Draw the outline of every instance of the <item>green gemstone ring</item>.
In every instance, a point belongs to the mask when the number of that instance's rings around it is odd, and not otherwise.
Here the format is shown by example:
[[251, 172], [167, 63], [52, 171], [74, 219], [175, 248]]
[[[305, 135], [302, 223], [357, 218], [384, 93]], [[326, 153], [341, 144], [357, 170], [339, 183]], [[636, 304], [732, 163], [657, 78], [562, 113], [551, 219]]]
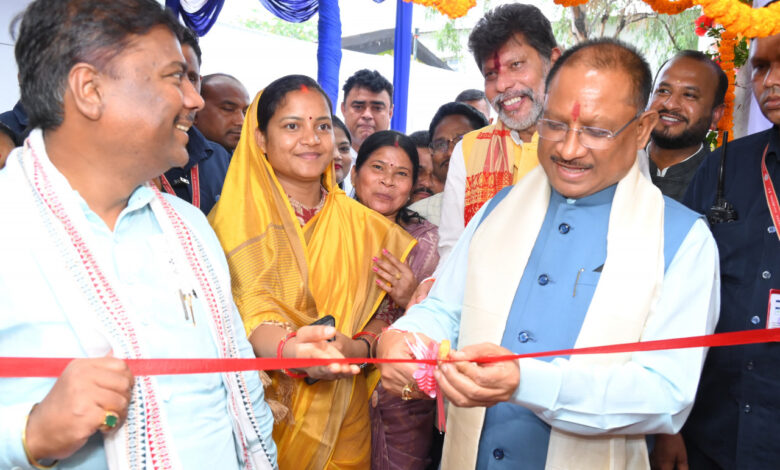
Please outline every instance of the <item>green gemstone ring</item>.
[[112, 411], [106, 411], [102, 425], [109, 429], [112, 429], [116, 427], [119, 421], [119, 417], [118, 414]]

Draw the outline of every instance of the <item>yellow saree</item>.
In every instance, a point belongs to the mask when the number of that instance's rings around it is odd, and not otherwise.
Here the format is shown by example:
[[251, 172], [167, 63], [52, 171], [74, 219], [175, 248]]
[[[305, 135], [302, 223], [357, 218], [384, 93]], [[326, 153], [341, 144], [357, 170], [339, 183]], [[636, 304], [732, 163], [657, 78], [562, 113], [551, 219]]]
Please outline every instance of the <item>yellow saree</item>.
[[[402, 228], [350, 198], [334, 184], [332, 164], [323, 176], [323, 185], [328, 192], [323, 208], [304, 226], [300, 226], [293, 209], [272, 168], [256, 143], [258, 94], [246, 115], [240, 140], [232, 158], [220, 200], [208, 217], [225, 251], [231, 272], [233, 295], [249, 335], [262, 323], [281, 324], [294, 330], [330, 313], [336, 318], [336, 329], [351, 337], [366, 325], [384, 297], [384, 292], [375, 285], [371, 259], [385, 248], [403, 261], [416, 242]], [[370, 429], [366, 377], [362, 373], [354, 378], [319, 382], [311, 386], [294, 379], [291, 406], [293, 422], [276, 423], [273, 435], [278, 447], [280, 469], [364, 469], [370, 466]], [[273, 372], [274, 387], [292, 381], [280, 372]], [[272, 398], [274, 389], [266, 392]]]

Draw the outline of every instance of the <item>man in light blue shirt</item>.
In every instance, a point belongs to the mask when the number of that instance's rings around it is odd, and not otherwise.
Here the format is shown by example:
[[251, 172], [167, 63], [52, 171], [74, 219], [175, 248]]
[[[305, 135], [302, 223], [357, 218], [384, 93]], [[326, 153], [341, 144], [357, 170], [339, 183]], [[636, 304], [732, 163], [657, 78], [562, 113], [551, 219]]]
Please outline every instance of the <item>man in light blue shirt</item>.
[[[488, 356], [516, 354], [709, 334], [713, 331], [719, 310], [717, 250], [702, 218], [663, 195], [640, 172], [635, 157], [659, 118], [655, 111], [645, 109], [653, 78], [645, 61], [633, 48], [615, 40], [603, 39], [574, 46], [555, 63], [547, 79], [547, 98], [539, 128], [539, 167], [513, 187], [504, 189], [473, 218], [442, 268], [429, 296], [393, 325], [378, 343], [378, 357], [411, 357], [406, 340], [414, 341], [413, 331], [425, 341], [449, 339], [460, 350], [450, 357], [465, 360]], [[442, 468], [516, 469], [567, 468], [649, 468], [644, 434], [677, 432], [690, 411], [706, 351], [701, 348], [613, 355], [577, 356], [488, 363], [461, 362], [441, 365], [435, 374], [441, 390], [450, 403]], [[381, 365], [383, 386], [408, 398], [422, 398], [413, 381], [414, 364]]]
[[25, 11], [16, 48], [22, 96], [33, 130], [23, 147], [14, 150], [0, 176], [0, 218], [7, 229], [0, 234], [0, 356], [75, 357], [59, 378], [0, 378], [0, 468], [46, 468], [58, 462], [58, 468], [99, 469], [162, 468], [187, 469], [276, 469], [276, 447], [271, 437], [273, 421], [257, 372], [134, 377], [122, 358], [254, 358], [231, 295], [229, 273], [221, 247], [203, 215], [196, 208], [145, 183], [169, 168], [187, 163], [187, 131], [203, 101], [186, 78], [184, 58], [175, 35], [175, 20], [153, 0], [36, 0]]

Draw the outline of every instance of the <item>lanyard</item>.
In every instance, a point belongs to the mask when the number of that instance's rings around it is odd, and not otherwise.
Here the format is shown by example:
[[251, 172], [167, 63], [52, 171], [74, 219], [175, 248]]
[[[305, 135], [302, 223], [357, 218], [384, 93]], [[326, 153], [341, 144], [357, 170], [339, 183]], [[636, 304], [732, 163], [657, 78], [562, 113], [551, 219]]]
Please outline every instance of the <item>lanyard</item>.
[[765, 195], [773, 223], [775, 228], [775, 232], [778, 237], [780, 241], [780, 204], [778, 201], [777, 193], [775, 191], [773, 183], [768, 172], [765, 161], [769, 145], [768, 143], [764, 151], [761, 162], [762, 181], [763, 181]]
[[[198, 164], [194, 165], [191, 169], [192, 198], [191, 204], [197, 208], [200, 208], [199, 174]], [[162, 185], [164, 191], [175, 196], [177, 195], [168, 181], [164, 174], [160, 176]]]

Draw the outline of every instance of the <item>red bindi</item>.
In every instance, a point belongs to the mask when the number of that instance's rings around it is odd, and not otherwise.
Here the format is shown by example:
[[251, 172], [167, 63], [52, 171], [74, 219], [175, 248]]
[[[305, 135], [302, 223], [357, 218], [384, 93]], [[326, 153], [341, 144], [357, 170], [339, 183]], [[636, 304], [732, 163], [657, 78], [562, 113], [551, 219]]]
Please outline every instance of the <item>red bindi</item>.
[[579, 102], [575, 102], [575, 103], [572, 108], [571, 114], [573, 122], [576, 122], [580, 114], [580, 106]]
[[497, 72], [500, 71], [501, 66], [497, 50], [493, 55], [493, 65]]

